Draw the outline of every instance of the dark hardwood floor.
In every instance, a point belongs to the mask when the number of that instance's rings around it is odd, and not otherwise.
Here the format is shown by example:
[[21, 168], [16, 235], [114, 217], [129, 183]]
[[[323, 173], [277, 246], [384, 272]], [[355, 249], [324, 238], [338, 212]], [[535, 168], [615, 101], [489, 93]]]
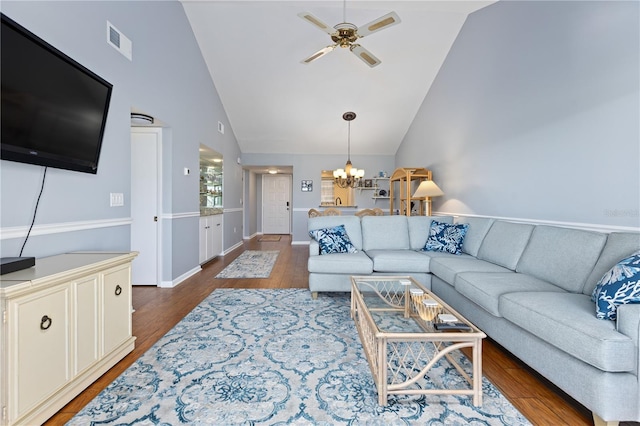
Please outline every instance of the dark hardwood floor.
[[[206, 297], [216, 288], [308, 288], [307, 260], [308, 256], [308, 245], [291, 245], [290, 236], [283, 236], [279, 242], [259, 242], [257, 237], [243, 243], [243, 247], [204, 265], [202, 271], [172, 289], [138, 286], [133, 288], [133, 335], [137, 336], [136, 349], [52, 417], [45, 425], [62, 425], [71, 418]], [[576, 426], [593, 424], [590, 412], [532, 371], [490, 339], [485, 339], [483, 346], [483, 373], [534, 425], [567, 425]], [[218, 273], [244, 251], [249, 250], [281, 250], [269, 279], [214, 279]]]

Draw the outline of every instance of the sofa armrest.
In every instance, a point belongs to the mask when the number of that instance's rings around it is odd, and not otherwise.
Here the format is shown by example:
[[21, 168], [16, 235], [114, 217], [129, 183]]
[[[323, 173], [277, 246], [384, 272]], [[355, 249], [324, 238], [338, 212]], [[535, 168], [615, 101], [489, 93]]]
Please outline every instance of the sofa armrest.
[[314, 256], [319, 255], [320, 251], [319, 248], [319, 244], [317, 241], [313, 240], [311, 240], [309, 246], [309, 254], [310, 256]]
[[619, 332], [631, 338], [634, 343], [636, 350], [636, 376], [640, 370], [640, 304], [627, 304], [618, 306], [617, 311], [617, 322], [616, 327]]

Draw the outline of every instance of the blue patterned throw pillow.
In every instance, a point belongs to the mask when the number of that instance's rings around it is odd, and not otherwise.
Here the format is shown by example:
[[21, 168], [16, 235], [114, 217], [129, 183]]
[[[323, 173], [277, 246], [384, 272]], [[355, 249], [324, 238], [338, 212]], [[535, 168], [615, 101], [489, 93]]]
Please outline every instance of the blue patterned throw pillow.
[[623, 304], [640, 303], [640, 250], [619, 262], [605, 274], [598, 282], [592, 294], [591, 298], [596, 304], [596, 318], [601, 319], [616, 320], [617, 316], [617, 307]]
[[309, 235], [319, 243], [320, 250], [320, 254], [341, 253], [355, 253], [358, 251], [351, 242], [346, 232], [344, 225], [339, 225], [334, 227], [318, 229], [309, 231]]
[[463, 242], [469, 225], [467, 224], [451, 224], [443, 223], [433, 220], [430, 225], [429, 236], [423, 250], [426, 251], [437, 251], [446, 252], [454, 254], [461, 254]]

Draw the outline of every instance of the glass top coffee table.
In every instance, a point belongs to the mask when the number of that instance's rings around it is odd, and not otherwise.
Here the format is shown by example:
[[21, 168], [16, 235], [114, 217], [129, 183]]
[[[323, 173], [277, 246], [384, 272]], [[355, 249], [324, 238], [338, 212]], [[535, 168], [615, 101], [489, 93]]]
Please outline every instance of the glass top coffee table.
[[[351, 276], [351, 316], [354, 320], [377, 388], [379, 405], [386, 405], [389, 394], [438, 394], [471, 395], [475, 406], [482, 405], [482, 340], [486, 335], [444, 302], [409, 276]], [[435, 365], [442, 362], [449, 362], [464, 379], [465, 388], [434, 388], [420, 385]], [[471, 371], [465, 371], [453, 357], [451, 353], [463, 348], [471, 348]]]

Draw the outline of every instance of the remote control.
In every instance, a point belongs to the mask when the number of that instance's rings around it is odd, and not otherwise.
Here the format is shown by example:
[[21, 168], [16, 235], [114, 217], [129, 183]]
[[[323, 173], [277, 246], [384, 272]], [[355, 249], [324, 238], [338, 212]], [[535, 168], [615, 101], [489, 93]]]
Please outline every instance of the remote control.
[[472, 331], [471, 327], [464, 323], [457, 322], [455, 323], [435, 323], [434, 326], [436, 330], [441, 331]]

